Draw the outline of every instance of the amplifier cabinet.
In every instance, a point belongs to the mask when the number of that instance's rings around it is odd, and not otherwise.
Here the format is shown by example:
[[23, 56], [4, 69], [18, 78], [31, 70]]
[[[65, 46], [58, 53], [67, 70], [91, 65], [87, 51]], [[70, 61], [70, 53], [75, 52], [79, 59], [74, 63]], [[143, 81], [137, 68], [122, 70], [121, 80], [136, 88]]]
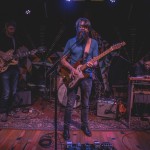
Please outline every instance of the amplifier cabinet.
[[128, 119], [128, 125], [130, 129], [131, 123], [131, 115], [133, 114], [131, 114], [133, 106], [134, 101], [136, 103], [146, 103], [146, 104], [150, 102], [149, 96], [150, 92], [150, 78], [146, 78], [143, 76], [139, 77], [129, 77], [128, 88], [128, 102], [127, 107], [128, 105], [127, 109]]
[[98, 100], [97, 105], [97, 116], [103, 117], [114, 118], [115, 119], [116, 118], [116, 114], [117, 106], [116, 100], [112, 99], [101, 99], [103, 100]]

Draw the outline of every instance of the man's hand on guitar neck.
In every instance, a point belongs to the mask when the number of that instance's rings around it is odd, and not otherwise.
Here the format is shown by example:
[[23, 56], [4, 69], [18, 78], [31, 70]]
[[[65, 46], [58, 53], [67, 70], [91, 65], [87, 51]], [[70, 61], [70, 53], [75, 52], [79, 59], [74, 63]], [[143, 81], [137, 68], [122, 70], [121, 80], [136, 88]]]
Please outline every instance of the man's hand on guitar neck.
[[91, 67], [90, 68], [97, 66], [97, 60], [96, 62], [92, 61], [90, 61], [86, 63], [87, 67]]
[[[79, 70], [81, 70], [78, 68], [78, 69], [76, 69], [72, 67], [71, 69], [71, 78], [74, 78], [75, 76], [79, 75]], [[97, 65], [97, 62], [94, 62], [94, 61], [90, 61], [86, 63], [87, 67], [92, 68], [92, 67], [95, 67]], [[80, 66], [80, 67], [82, 67]], [[78, 70], [79, 69], [79, 70]]]
[[87, 67], [93, 68], [92, 67], [94, 66], [93, 62], [88, 62], [86, 63]]

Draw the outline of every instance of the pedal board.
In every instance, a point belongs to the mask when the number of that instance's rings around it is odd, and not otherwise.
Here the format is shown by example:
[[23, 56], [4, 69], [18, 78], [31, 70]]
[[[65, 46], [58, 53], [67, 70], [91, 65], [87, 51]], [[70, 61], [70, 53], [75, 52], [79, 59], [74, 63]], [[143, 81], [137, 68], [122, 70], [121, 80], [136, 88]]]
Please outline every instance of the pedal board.
[[80, 143], [74, 144], [73, 145], [71, 141], [69, 141], [68, 140], [67, 145], [65, 150], [116, 150], [111, 143], [107, 142], [103, 142], [101, 143], [97, 141], [94, 142], [94, 144], [88, 144], [90, 143], [82, 144]]

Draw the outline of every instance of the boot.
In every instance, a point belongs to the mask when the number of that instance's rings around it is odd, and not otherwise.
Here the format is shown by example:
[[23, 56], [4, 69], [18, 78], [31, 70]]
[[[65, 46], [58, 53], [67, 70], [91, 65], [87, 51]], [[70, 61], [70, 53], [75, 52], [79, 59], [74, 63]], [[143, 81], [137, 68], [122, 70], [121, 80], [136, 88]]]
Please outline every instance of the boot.
[[92, 134], [88, 126], [89, 125], [81, 125], [81, 129], [84, 133], [85, 135], [91, 137], [92, 135]]

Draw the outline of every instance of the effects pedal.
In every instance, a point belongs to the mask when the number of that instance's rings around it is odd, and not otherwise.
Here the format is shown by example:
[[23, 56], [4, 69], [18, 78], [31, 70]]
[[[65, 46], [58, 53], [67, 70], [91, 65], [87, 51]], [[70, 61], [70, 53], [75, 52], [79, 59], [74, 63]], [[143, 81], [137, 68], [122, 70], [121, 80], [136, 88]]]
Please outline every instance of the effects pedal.
[[111, 143], [107, 142], [105, 142], [101, 143], [101, 144], [100, 148], [101, 146], [100, 150], [114, 150], [113, 145]]
[[66, 149], [64, 150], [116, 150], [111, 143], [107, 142], [99, 143], [101, 142], [95, 141], [94, 144], [90, 144], [88, 143], [82, 144], [78, 143], [76, 144], [72, 144], [72, 142], [70, 141], [68, 141], [66, 147]]

